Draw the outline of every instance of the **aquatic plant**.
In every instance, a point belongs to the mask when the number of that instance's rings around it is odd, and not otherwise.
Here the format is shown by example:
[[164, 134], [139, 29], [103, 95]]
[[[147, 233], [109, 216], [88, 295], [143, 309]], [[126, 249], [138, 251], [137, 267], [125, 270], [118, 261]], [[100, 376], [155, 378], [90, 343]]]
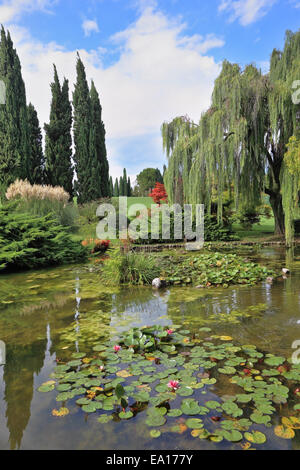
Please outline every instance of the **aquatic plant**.
[[[57, 390], [56, 401], [62, 404], [60, 409], [53, 412], [54, 416], [67, 416], [73, 399], [84, 413], [98, 413], [98, 422], [103, 424], [134, 419], [139, 415], [143, 416], [145, 428], [149, 427], [149, 437], [158, 439], [163, 433], [189, 433], [193, 439], [205, 439], [215, 444], [226, 441], [243, 448], [255, 448], [263, 445], [271, 438], [294, 439], [296, 430], [300, 429], [300, 396], [294, 392], [299, 389], [300, 375], [300, 365], [292, 363], [291, 359], [258, 350], [254, 345], [242, 345], [234, 342], [231, 337], [223, 335], [210, 335], [210, 328], [201, 328], [196, 335], [173, 324], [173, 336], [167, 334], [169, 327], [155, 326], [131, 329], [120, 336], [118, 343], [122, 348], [115, 353], [115, 344], [111, 342], [95, 343], [91, 357], [82, 352], [74, 352], [70, 360], [56, 366], [50, 380], [39, 386], [38, 391], [45, 393]], [[224, 395], [218, 385], [225, 382], [230, 394]], [[143, 348], [147, 341], [151, 342], [149, 349]]]
[[135, 285], [142, 284], [151, 284], [152, 280], [159, 275], [159, 267], [155, 258], [151, 256], [147, 256], [130, 252], [126, 253], [121, 253], [120, 249], [115, 249], [110, 255], [108, 259], [104, 262], [102, 275], [106, 282], [114, 284], [131, 284]]

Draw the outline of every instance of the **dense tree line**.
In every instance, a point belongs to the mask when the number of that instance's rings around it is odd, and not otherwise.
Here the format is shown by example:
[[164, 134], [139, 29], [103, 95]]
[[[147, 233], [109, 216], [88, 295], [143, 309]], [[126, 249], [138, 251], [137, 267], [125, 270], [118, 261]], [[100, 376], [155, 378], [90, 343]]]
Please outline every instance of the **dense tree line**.
[[133, 190], [132, 189], [130, 177], [127, 177], [127, 172], [125, 168], [124, 167], [123, 174], [119, 179], [117, 178], [116, 177], [114, 185], [111, 179], [111, 185], [112, 191], [111, 195], [115, 197], [124, 196], [131, 197], [132, 195]]
[[[7, 187], [18, 178], [27, 180], [31, 183], [62, 186], [72, 196], [77, 196], [79, 204], [110, 196], [113, 191], [112, 182], [109, 177], [109, 166], [107, 158], [105, 139], [105, 129], [102, 117], [102, 109], [98, 93], [93, 80], [89, 88], [84, 66], [78, 54], [77, 61], [77, 78], [73, 95], [73, 103], [70, 102], [68, 81], [65, 77], [61, 85], [56, 67], [54, 64], [54, 77], [51, 87], [52, 96], [49, 122], [44, 125], [45, 135], [45, 154], [43, 151], [41, 130], [36, 110], [31, 103], [27, 106], [25, 86], [22, 78], [21, 65], [9, 33], [2, 27], [1, 31], [0, 52], [0, 80], [5, 86], [5, 104], [0, 104], [0, 188], [1, 194], [5, 193]], [[74, 156], [72, 146], [72, 126], [73, 124]], [[127, 179], [124, 187], [128, 185]]]

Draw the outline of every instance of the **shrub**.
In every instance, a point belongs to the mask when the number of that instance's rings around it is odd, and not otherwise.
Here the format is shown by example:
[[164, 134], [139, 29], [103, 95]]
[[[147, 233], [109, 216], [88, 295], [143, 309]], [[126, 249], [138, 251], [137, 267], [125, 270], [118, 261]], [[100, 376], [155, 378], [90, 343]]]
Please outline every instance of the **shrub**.
[[47, 185], [32, 185], [27, 181], [17, 180], [7, 188], [6, 197], [9, 200], [14, 200], [18, 201], [18, 205], [16, 206], [16, 210], [29, 213], [36, 216], [44, 216], [51, 213], [58, 223], [66, 227], [70, 227], [74, 228], [75, 220], [77, 217], [77, 208], [72, 204], [68, 204], [69, 194], [61, 187], [54, 187]]
[[140, 254], [130, 253], [123, 253], [117, 248], [110, 256], [110, 258], [104, 262], [103, 269], [103, 277], [108, 283], [117, 284], [150, 284], [154, 278], [158, 277], [160, 273], [160, 269], [157, 264], [157, 261], [151, 256], [144, 256]]
[[87, 250], [78, 243], [73, 241], [65, 229], [61, 226], [49, 215], [38, 217], [28, 213], [21, 213], [16, 210], [17, 202], [4, 205], [0, 209], [0, 269], [32, 268], [69, 263], [73, 263], [86, 258], [87, 254]]
[[260, 215], [256, 208], [251, 208], [247, 209], [244, 209], [240, 211], [237, 215], [237, 219], [241, 225], [245, 230], [250, 229], [251, 229], [252, 225], [259, 223], [260, 219]]

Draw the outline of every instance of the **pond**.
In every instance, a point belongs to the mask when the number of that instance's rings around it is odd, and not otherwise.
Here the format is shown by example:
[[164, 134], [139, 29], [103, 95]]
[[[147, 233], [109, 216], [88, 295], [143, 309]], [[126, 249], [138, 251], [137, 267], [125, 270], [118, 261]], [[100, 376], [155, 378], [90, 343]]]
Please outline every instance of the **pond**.
[[[0, 276], [0, 339], [6, 343], [6, 364], [0, 367], [0, 449], [175, 449], [211, 449], [238, 448], [237, 444], [196, 439], [191, 436], [190, 429], [179, 433], [164, 432], [158, 439], [151, 438], [141, 413], [131, 420], [99, 423], [97, 413], [89, 414], [83, 412], [73, 399], [68, 403], [69, 415], [62, 418], [52, 416], [51, 411], [57, 407], [56, 392], [42, 393], [37, 391], [38, 387], [48, 380], [58, 362], [70, 360], [72, 353], [77, 352], [91, 353], [96, 342], [108, 340], [134, 326], [139, 327], [158, 324], [167, 326], [178, 325], [190, 330], [191, 334], [197, 333], [201, 327], [210, 327], [213, 334], [231, 336], [236, 344], [253, 344], [260, 350], [289, 358], [293, 352], [292, 343], [300, 338], [300, 249], [296, 248], [293, 258], [280, 248], [269, 247], [242, 251], [247, 258], [263, 263], [280, 272], [282, 267], [288, 266], [292, 274], [285, 279], [280, 277], [272, 283], [263, 282], [254, 286], [244, 286], [223, 288], [198, 289], [191, 287], [175, 287], [157, 292], [150, 287], [120, 288], [103, 287], [97, 268], [89, 266], [73, 266]], [[263, 431], [269, 439], [259, 448], [270, 449], [300, 449], [300, 431], [295, 431], [295, 438], [291, 440], [278, 438], [271, 428]], [[210, 387], [205, 400], [214, 400], [230, 391], [227, 381], [221, 382], [215, 387]], [[271, 423], [279, 423], [279, 416], [276, 412]], [[255, 430], [263, 430], [262, 425], [256, 425]]]

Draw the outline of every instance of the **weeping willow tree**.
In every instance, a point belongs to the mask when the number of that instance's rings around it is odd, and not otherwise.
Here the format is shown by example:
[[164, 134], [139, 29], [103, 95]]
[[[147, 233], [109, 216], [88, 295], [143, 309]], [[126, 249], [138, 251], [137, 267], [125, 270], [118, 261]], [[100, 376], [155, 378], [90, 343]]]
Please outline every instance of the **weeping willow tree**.
[[199, 124], [192, 123], [187, 117], [174, 119], [171, 123], [164, 123], [162, 127], [163, 144], [168, 160], [168, 167], [165, 173], [165, 185], [171, 202], [205, 203], [209, 212], [213, 193], [217, 194], [218, 220], [222, 222], [224, 190], [233, 185], [236, 208], [253, 207], [259, 203], [262, 191], [269, 196], [275, 219], [275, 233], [284, 234], [284, 215], [281, 188], [283, 160], [289, 138], [293, 135], [296, 109], [291, 98], [293, 81], [300, 77], [300, 31], [294, 34], [287, 31], [284, 52], [274, 50], [271, 58], [270, 72], [265, 75], [253, 65], [249, 65], [243, 70], [237, 65], [224, 60], [221, 72], [215, 83], [210, 109], [202, 114]]
[[[286, 242], [287, 246], [291, 247], [293, 243], [294, 233], [294, 221], [299, 213], [299, 203], [300, 199], [299, 195], [300, 191], [300, 138], [294, 136], [289, 139], [288, 150], [285, 156], [282, 174], [282, 191], [284, 212], [285, 216], [286, 238]], [[300, 130], [298, 134], [300, 137]]]

